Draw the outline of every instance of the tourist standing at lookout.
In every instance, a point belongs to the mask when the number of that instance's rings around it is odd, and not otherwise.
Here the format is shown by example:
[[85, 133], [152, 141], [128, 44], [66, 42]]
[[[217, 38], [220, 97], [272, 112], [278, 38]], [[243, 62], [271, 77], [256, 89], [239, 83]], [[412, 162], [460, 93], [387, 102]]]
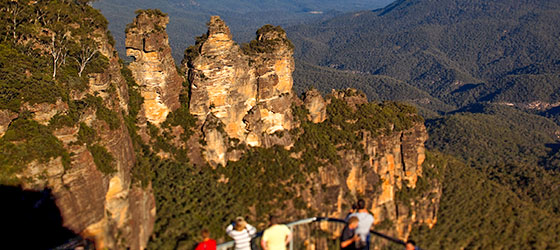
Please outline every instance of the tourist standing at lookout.
[[235, 244], [235, 250], [251, 250], [251, 239], [256, 235], [256, 228], [251, 225], [247, 223], [243, 217], [237, 217], [235, 221], [226, 228], [226, 233], [234, 240]]
[[363, 199], [359, 199], [357, 203], [357, 207], [358, 211], [350, 215], [349, 218], [353, 217], [357, 217], [359, 221], [357, 227], [355, 231], [358, 236], [360, 237], [361, 243], [358, 249], [369, 249], [370, 241], [370, 230], [374, 220], [373, 216], [369, 212], [366, 208], [366, 203]]
[[216, 250], [217, 245], [215, 240], [210, 238], [210, 234], [208, 229], [202, 229], [201, 232], [202, 238], [203, 236], [203, 241], [202, 241], [196, 246], [195, 250]]
[[287, 226], [283, 224], [279, 224], [279, 220], [277, 216], [271, 215], [270, 220], [271, 226], [265, 230], [262, 237], [261, 244], [263, 250], [286, 250], [286, 245], [291, 241], [292, 237], [292, 232]]

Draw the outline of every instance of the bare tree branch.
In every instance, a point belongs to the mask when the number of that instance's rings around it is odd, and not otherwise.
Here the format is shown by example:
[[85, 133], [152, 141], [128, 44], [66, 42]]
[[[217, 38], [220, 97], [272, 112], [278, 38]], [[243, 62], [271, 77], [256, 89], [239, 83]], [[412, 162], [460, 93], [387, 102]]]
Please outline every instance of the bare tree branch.
[[78, 74], [81, 78], [83, 71], [87, 65], [96, 54], [98, 51], [97, 47], [94, 43], [90, 42], [88, 43], [84, 43], [81, 45], [81, 49], [82, 48], [78, 54], [73, 57], [72, 57], [78, 64]]

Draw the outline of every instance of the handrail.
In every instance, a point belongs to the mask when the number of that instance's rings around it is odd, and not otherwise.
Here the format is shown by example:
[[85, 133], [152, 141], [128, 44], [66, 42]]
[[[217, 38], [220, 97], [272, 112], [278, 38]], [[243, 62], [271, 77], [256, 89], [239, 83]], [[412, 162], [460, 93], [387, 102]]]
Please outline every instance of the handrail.
[[[317, 222], [326, 221], [333, 222], [342, 223], [346, 224], [346, 221], [342, 219], [325, 217], [312, 217], [288, 223], [284, 224], [289, 227], [293, 230], [293, 227], [297, 225], [306, 224]], [[370, 230], [370, 233], [377, 236], [390, 241], [394, 243], [399, 244], [405, 246], [406, 244], [405, 242], [399, 239], [391, 237], [373, 230]], [[234, 246], [234, 241], [229, 241], [217, 245], [217, 249], [220, 250], [227, 249]], [[259, 231], [254, 237], [254, 238], [262, 236], [263, 231]], [[293, 239], [290, 243], [290, 249], [293, 249]]]

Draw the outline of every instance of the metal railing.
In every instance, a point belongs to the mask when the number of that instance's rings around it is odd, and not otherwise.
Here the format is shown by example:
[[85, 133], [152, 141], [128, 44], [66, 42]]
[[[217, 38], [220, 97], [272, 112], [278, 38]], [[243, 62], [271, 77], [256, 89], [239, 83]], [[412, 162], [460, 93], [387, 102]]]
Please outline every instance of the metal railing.
[[[299, 249], [311, 250], [328, 249], [336, 250], [340, 249], [340, 244], [339, 237], [342, 230], [346, 223], [344, 220], [335, 218], [319, 217], [313, 217], [292, 222], [286, 224], [290, 229], [292, 231], [293, 237], [288, 246], [289, 250]], [[371, 230], [371, 234], [389, 241], [396, 244], [404, 246], [405, 242], [399, 239], [394, 238], [375, 231]], [[234, 240], [217, 245], [217, 250], [227, 250], [234, 249]], [[256, 236], [253, 239], [253, 250], [260, 250], [260, 237], [262, 236], [262, 232], [258, 232]]]

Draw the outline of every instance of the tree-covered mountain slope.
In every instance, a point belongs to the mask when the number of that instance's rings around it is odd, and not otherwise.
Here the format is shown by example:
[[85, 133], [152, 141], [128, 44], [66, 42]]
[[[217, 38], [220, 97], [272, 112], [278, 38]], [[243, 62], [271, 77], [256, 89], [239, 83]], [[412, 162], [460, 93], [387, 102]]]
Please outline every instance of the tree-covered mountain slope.
[[305, 82], [305, 84], [295, 85], [294, 88], [297, 93], [303, 93], [311, 87], [322, 90], [327, 92], [333, 89], [345, 88], [348, 86], [359, 86], [362, 91], [369, 94], [368, 99], [381, 101], [390, 100], [420, 103], [424, 104], [420, 108], [420, 114], [431, 116], [435, 115], [434, 111], [441, 107], [452, 109], [452, 106], [444, 103], [433, 97], [428, 93], [404, 81], [385, 75], [374, 75], [353, 71], [336, 69], [329, 67], [315, 65], [301, 60], [297, 60], [294, 75], [294, 82]]
[[[559, 40], [560, 2], [545, 0], [517, 1], [509, 0], [490, 1], [472, 0], [468, 1], [444, 0], [399, 0], [385, 8], [342, 15], [319, 24], [303, 25], [288, 29], [288, 33], [296, 45], [296, 58], [313, 64], [375, 75], [388, 76], [405, 82], [450, 105], [459, 107], [471, 103], [483, 101], [518, 103], [542, 102], [553, 103], [560, 101], [560, 87], [558, 79], [560, 51]], [[440, 110], [449, 110], [443, 105]], [[354, 87], [364, 87], [365, 83]]]
[[440, 118], [428, 120], [426, 123], [431, 136], [427, 143], [428, 147], [456, 156], [473, 165], [497, 164], [501, 162], [525, 162], [538, 163], [554, 152], [560, 130], [560, 126], [549, 119], [535, 114], [529, 114], [513, 107], [491, 104], [477, 104]]
[[534, 203], [537, 207], [557, 214], [560, 210], [560, 198], [559, 194], [560, 182], [560, 169], [558, 136], [560, 132], [560, 126], [545, 117], [524, 112], [515, 108], [499, 105], [482, 105], [476, 104], [441, 118], [427, 120], [426, 124], [431, 137], [427, 142], [427, 147], [433, 150], [437, 150], [456, 157], [494, 181], [513, 191], [521, 200]]
[[[558, 189], [560, 185], [558, 147], [558, 107], [560, 88], [558, 60], [560, 29], [555, 25], [560, 20], [559, 3], [554, 1], [413, 1], [397, 1], [386, 8], [343, 15], [322, 23], [293, 27], [287, 30], [296, 45], [296, 57], [301, 61], [296, 72], [296, 86], [312, 83], [317, 89], [328, 92], [331, 86], [339, 83], [350, 84], [377, 98], [393, 98], [413, 103], [423, 108], [440, 113], [424, 112], [430, 119], [425, 120], [430, 136], [427, 147], [456, 157], [467, 164], [456, 162], [446, 170], [440, 220], [432, 230], [420, 230], [412, 235], [428, 249], [444, 249], [467, 248], [482, 249], [507, 247], [510, 239], [514, 247], [543, 249], [556, 247], [558, 228], [547, 220], [557, 216], [559, 205]], [[397, 82], [408, 89], [396, 92], [386, 91]], [[374, 79], [392, 79], [380, 85]], [[326, 78], [324, 72], [338, 72]], [[360, 81], [347, 80], [360, 76]], [[342, 79], [334, 78], [341, 75], [346, 76]]]
[[538, 205], [522, 199], [508, 188], [490, 179], [483, 173], [468, 166], [453, 158], [436, 154], [438, 160], [445, 163], [443, 193], [438, 221], [433, 228], [420, 227], [413, 231], [410, 237], [416, 241], [424, 249], [556, 249], [560, 247], [560, 232], [558, 216]]

